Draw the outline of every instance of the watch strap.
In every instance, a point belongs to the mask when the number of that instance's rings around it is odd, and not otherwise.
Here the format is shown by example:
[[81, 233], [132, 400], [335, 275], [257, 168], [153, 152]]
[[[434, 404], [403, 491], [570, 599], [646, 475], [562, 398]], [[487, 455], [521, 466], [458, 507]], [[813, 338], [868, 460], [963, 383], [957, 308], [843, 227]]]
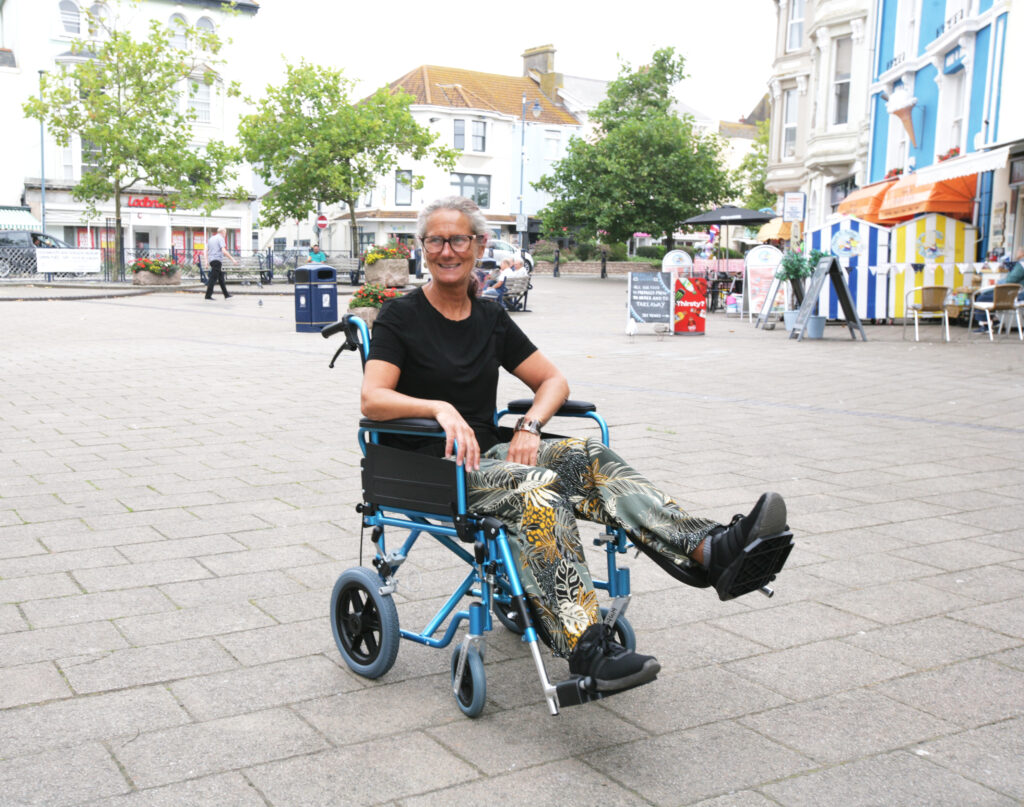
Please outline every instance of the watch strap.
[[536, 419], [530, 419], [523, 416], [515, 423], [514, 431], [526, 431], [541, 437], [541, 430], [542, 422]]

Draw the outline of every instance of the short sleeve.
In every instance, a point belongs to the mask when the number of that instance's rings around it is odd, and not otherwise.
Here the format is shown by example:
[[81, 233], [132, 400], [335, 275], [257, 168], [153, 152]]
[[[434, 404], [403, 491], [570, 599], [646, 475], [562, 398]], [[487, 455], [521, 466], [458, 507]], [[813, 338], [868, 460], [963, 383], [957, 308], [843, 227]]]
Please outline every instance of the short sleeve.
[[400, 319], [393, 305], [386, 303], [374, 323], [372, 331], [368, 360], [381, 360], [402, 368], [405, 362], [407, 350], [400, 336], [402, 331]]

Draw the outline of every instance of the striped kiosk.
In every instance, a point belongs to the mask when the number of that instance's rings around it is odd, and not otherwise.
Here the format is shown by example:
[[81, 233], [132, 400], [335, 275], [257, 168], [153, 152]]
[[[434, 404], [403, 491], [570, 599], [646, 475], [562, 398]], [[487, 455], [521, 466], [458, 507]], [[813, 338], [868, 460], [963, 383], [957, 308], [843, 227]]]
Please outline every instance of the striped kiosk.
[[977, 230], [971, 224], [943, 214], [929, 213], [893, 226], [890, 241], [890, 259], [893, 265], [892, 280], [892, 317], [904, 318], [905, 294], [909, 289], [929, 285], [947, 286], [952, 289], [965, 286], [964, 270], [971, 270], [976, 250]]
[[[847, 282], [859, 317], [863, 320], [885, 319], [890, 304], [888, 274], [890, 235], [889, 228], [846, 215], [833, 216], [822, 228], [809, 231], [805, 239], [805, 249], [808, 253], [814, 249], [836, 256], [847, 275]], [[834, 320], [844, 317], [836, 293], [830, 281], [822, 290], [818, 305], [819, 312]]]

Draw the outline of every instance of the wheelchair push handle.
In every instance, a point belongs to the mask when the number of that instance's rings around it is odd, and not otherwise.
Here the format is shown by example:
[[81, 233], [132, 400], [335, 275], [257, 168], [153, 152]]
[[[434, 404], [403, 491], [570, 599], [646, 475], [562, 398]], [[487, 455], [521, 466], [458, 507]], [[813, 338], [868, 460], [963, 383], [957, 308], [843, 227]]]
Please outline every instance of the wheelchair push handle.
[[341, 332], [345, 333], [345, 342], [337, 349], [328, 367], [333, 368], [338, 357], [343, 351], [348, 350], [357, 351], [364, 366], [368, 358], [370, 336], [369, 329], [366, 324], [361, 318], [351, 315], [346, 315], [340, 320], [321, 329], [321, 334], [325, 340]]

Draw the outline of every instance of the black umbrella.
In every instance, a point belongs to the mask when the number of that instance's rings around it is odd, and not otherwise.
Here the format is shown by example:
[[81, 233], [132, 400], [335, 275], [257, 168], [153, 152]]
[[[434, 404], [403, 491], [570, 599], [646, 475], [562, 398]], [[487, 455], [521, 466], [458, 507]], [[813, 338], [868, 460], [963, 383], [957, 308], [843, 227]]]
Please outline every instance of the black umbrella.
[[748, 209], [730, 205], [726, 205], [684, 220], [683, 225], [708, 225], [712, 224], [723, 225], [739, 224], [743, 225], [765, 223], [775, 217], [775, 213], [766, 213], [761, 211]]

